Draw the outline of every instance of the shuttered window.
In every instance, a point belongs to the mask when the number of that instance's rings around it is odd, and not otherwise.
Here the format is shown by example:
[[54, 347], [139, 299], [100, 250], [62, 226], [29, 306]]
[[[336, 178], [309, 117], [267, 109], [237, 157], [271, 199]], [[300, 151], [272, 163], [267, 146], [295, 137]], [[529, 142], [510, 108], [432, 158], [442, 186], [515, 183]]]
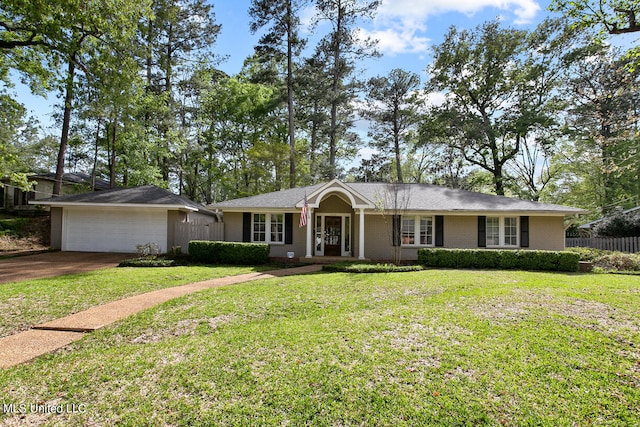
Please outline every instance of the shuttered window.
[[485, 220], [485, 241], [486, 247], [514, 247], [518, 246], [518, 240], [519, 236], [518, 231], [518, 217], [487, 216]]

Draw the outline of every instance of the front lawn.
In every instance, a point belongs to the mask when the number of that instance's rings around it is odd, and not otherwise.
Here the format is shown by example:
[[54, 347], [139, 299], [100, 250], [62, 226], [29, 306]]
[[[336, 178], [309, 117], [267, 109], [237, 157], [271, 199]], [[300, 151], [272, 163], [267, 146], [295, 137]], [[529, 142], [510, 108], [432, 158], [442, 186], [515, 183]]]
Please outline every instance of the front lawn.
[[460, 425], [626, 426], [639, 424], [640, 405], [640, 277], [488, 271], [427, 270], [422, 272], [379, 274], [323, 273], [265, 280], [199, 292], [166, 303], [94, 333], [55, 354], [40, 357], [34, 363], [0, 371], [0, 408], [22, 404], [63, 405], [63, 414], [0, 413], [0, 423], [67, 425], [290, 425], [443, 426]]
[[[0, 337], [6, 336], [27, 329], [36, 324], [62, 317], [101, 304], [158, 289], [221, 277], [256, 271], [253, 267], [190, 266], [192, 267], [157, 268], [114, 268], [51, 278], [0, 284]], [[268, 270], [270, 266], [259, 266], [258, 271]]]

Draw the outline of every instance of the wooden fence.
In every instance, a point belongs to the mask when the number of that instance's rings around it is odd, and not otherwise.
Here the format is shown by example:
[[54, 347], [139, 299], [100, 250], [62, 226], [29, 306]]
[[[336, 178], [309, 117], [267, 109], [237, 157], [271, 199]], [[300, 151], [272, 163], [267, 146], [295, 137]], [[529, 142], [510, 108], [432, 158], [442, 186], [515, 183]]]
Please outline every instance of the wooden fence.
[[640, 252], [640, 237], [609, 238], [605, 237], [594, 237], [590, 238], [566, 238], [566, 247], [587, 247], [606, 250], [626, 252], [629, 253], [635, 253]]
[[195, 222], [175, 222], [175, 246], [180, 246], [182, 253], [188, 253], [188, 243], [192, 240], [199, 240], [220, 241], [224, 240], [224, 223], [220, 222], [205, 223]]

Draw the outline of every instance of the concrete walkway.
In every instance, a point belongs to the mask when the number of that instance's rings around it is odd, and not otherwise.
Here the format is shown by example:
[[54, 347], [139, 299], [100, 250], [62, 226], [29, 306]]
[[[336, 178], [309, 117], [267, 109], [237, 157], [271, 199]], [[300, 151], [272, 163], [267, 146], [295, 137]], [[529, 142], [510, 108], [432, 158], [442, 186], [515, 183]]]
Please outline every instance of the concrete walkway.
[[178, 297], [210, 288], [263, 279], [316, 272], [322, 268], [318, 264], [300, 267], [290, 268], [259, 273], [251, 273], [208, 280], [154, 291], [134, 296], [102, 305], [58, 319], [35, 326], [30, 330], [0, 339], [0, 368], [8, 368], [31, 360], [41, 355], [54, 351], [82, 338], [84, 334], [106, 326], [146, 309]]

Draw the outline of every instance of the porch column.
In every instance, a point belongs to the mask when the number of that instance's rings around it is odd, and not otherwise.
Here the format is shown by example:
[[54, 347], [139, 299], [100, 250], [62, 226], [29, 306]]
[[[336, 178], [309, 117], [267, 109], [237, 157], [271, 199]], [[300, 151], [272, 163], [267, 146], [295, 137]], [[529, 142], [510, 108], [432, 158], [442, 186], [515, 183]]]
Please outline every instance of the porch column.
[[313, 218], [312, 211], [314, 210], [310, 208], [307, 211], [306, 237], [306, 253], [305, 258], [312, 258], [312, 246], [313, 238], [311, 218]]
[[359, 254], [358, 259], [363, 260], [365, 259], [364, 252], [364, 208], [360, 208], [359, 217]]

